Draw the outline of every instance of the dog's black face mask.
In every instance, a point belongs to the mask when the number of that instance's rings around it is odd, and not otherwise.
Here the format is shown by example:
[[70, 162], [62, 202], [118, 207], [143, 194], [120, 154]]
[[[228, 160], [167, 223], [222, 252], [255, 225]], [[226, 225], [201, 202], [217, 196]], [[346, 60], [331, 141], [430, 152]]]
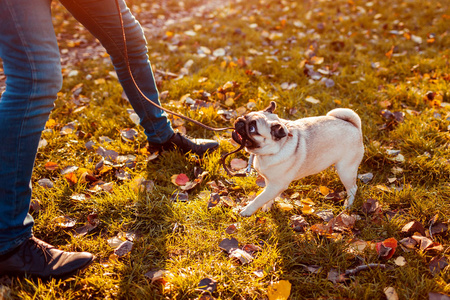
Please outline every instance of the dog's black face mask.
[[256, 148], [258, 147], [256, 141], [252, 138], [252, 134], [256, 133], [257, 132], [256, 125], [256, 121], [251, 121], [249, 122], [242, 117], [237, 119], [235, 123], [235, 129], [232, 133], [232, 138], [235, 142], [248, 148], [249, 149]]

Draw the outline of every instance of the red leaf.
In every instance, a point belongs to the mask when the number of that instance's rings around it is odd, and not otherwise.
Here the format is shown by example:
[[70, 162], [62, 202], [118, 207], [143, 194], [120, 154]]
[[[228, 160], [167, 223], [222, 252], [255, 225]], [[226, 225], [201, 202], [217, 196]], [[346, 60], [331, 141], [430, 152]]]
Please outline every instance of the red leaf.
[[171, 177], [171, 182], [178, 186], [182, 186], [186, 185], [187, 182], [189, 182], [189, 177], [188, 179], [187, 175], [182, 173], [183, 174], [176, 174]]
[[383, 259], [388, 259], [392, 257], [397, 247], [397, 240], [394, 238], [391, 238], [387, 239], [382, 242], [378, 242], [376, 245], [376, 249], [379, 256], [385, 258]]

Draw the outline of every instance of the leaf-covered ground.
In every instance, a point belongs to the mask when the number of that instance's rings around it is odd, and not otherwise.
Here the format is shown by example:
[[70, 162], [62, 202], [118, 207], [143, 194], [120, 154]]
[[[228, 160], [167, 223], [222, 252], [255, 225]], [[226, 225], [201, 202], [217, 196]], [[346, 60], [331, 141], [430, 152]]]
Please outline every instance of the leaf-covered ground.
[[[236, 148], [230, 141], [230, 132], [213, 133], [177, 119], [173, 120], [174, 127], [190, 136], [214, 138], [221, 142], [219, 150], [203, 160], [173, 152], [159, 154], [146, 152], [144, 135], [122, 91], [105, 51], [58, 3], [53, 3], [54, 23], [61, 50], [64, 84], [42, 138], [34, 172], [32, 213], [36, 221], [34, 235], [65, 250], [93, 252], [96, 256], [95, 263], [78, 276], [64, 281], [8, 278], [0, 278], [0, 298], [53, 299], [198, 299], [283, 299], [397, 299], [448, 299], [450, 284], [448, 223], [450, 218], [450, 66], [450, 1], [361, 1], [357, 0], [311, 1], [266, 0], [204, 1], [196, 0], [151, 2], [135, 0], [128, 3], [145, 30], [151, 59], [164, 106], [213, 126], [230, 126], [237, 116], [263, 108], [272, 100], [277, 101], [279, 116], [289, 119], [320, 115], [336, 107], [351, 107], [361, 116], [366, 153], [360, 167], [359, 189], [353, 210], [345, 212], [342, 207], [342, 186], [333, 168], [292, 183], [269, 213], [259, 212], [249, 218], [239, 217], [238, 210], [262, 189], [263, 184], [257, 174], [244, 178], [229, 178], [220, 164], [221, 155]], [[227, 164], [240, 168], [249, 155], [240, 152]], [[0, 81], [5, 80], [0, 66]]]

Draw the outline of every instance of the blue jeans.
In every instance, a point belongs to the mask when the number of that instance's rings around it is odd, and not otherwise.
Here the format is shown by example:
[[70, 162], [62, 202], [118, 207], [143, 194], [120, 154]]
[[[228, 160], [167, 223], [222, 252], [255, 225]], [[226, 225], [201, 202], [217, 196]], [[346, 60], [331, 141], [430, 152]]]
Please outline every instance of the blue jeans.
[[[32, 235], [33, 219], [28, 213], [31, 196], [31, 177], [35, 158], [40, 137], [62, 83], [59, 51], [53, 27], [50, 6], [51, 0], [0, 0], [0, 53], [6, 78], [6, 89], [0, 99], [0, 255], [14, 248]], [[97, 38], [109, 53], [120, 82], [135, 111], [139, 116], [149, 142], [162, 143], [168, 140], [173, 134], [173, 130], [164, 112], [154, 107], [139, 95], [128, 73], [124, 57], [122, 33], [118, 14], [114, 0], [60, 0], [67, 10]], [[127, 48], [132, 72], [140, 88], [148, 98], [159, 104], [158, 93], [147, 54], [146, 42], [141, 26], [132, 15], [123, 0], [119, 0], [123, 17], [127, 40]]]

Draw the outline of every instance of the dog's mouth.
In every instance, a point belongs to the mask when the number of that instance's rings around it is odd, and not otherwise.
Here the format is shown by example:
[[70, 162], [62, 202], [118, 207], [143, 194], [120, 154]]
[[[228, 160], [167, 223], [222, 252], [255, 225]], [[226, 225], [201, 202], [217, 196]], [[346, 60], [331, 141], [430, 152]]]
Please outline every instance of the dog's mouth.
[[252, 148], [256, 148], [256, 142], [250, 136], [247, 132], [247, 126], [246, 122], [242, 120], [238, 120], [235, 124], [235, 129], [232, 133], [232, 139], [237, 143], [240, 145], [250, 149]]

